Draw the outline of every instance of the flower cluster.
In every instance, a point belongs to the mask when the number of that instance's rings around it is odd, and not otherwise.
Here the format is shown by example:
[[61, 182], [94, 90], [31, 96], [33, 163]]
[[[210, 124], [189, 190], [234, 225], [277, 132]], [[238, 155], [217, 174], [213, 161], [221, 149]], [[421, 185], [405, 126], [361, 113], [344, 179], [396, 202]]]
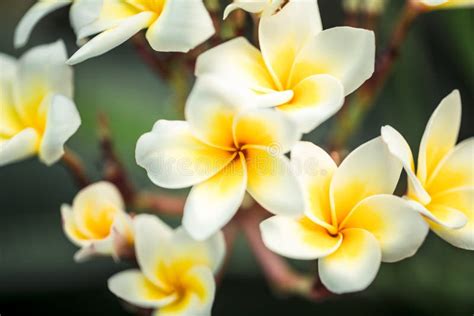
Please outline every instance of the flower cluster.
[[[274, 214], [260, 223], [261, 240], [268, 249], [285, 257], [303, 260], [318, 260], [318, 272], [322, 284], [332, 293], [345, 293], [363, 290], [373, 282], [382, 262], [395, 262], [414, 255], [422, 244], [430, 228], [442, 238], [458, 248], [474, 250], [474, 172], [473, 167], [474, 139], [470, 138], [456, 145], [461, 119], [461, 97], [456, 90], [443, 100], [430, 119], [421, 141], [416, 172], [412, 151], [403, 136], [392, 127], [384, 125], [379, 136], [359, 146], [340, 163], [320, 147], [301, 139], [340, 110], [346, 97], [364, 84], [373, 74], [375, 67], [375, 37], [373, 32], [353, 27], [339, 27], [323, 30], [317, 2], [312, 0], [236, 0], [224, 9], [224, 19], [239, 8], [249, 12], [258, 20], [258, 49], [243, 37], [237, 37], [207, 50], [196, 58], [196, 82], [185, 104], [185, 120], [158, 120], [151, 131], [141, 136], [137, 143], [135, 155], [137, 164], [145, 169], [151, 181], [158, 186], [171, 189], [192, 187], [185, 201], [181, 228], [172, 229], [154, 215], [127, 213], [128, 199], [117, 183], [100, 181], [83, 188], [71, 204], [61, 206], [64, 233], [80, 249], [74, 257], [78, 262], [99, 255], [111, 256], [116, 260], [136, 259], [138, 268], [122, 272], [108, 279], [109, 289], [117, 296], [141, 308], [153, 309], [156, 316], [187, 315], [210, 316], [216, 288], [215, 274], [220, 270], [227, 250], [222, 229], [234, 221], [246, 198]], [[15, 47], [25, 45], [35, 24], [49, 12], [71, 4], [70, 17], [80, 48], [69, 60], [62, 41], [29, 50], [20, 60], [1, 54], [0, 101], [0, 166], [37, 154], [48, 166], [62, 158], [64, 144], [80, 126], [80, 118], [72, 99], [72, 65], [105, 53], [146, 28], [146, 40], [156, 52], [186, 52], [206, 41], [216, 32], [211, 17], [202, 0], [43, 0], [36, 3], [20, 21], [15, 34]], [[472, 1], [427, 1], [418, 1], [414, 8], [435, 8], [472, 5]], [[403, 198], [393, 194], [403, 170], [407, 173], [408, 189]]]

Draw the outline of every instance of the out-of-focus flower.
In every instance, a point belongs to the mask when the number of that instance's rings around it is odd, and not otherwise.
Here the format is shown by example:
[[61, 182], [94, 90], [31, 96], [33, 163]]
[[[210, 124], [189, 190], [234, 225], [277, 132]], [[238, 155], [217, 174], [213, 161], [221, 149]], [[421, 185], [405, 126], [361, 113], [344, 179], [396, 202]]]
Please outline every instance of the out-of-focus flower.
[[468, 7], [474, 7], [474, 0], [413, 0], [416, 4], [416, 2], [422, 5], [426, 8], [431, 10], [440, 9], [450, 9]]
[[167, 188], [182, 188], [194, 185], [185, 203], [183, 225], [195, 239], [205, 239], [223, 227], [235, 214], [242, 202], [246, 191], [261, 205], [276, 214], [291, 214], [302, 211], [303, 199], [296, 178], [290, 168], [288, 159], [284, 155], [301, 137], [294, 123], [281, 113], [267, 108], [251, 107], [255, 96], [246, 94], [246, 90], [239, 90], [218, 78], [204, 76], [199, 78], [188, 100], [185, 111], [186, 121], [173, 121], [159, 120], [150, 132], [143, 135], [137, 143], [136, 154], [137, 163], [147, 170], [148, 176], [156, 185]]
[[392, 194], [397, 184], [402, 168], [400, 162], [393, 158], [380, 137], [364, 144], [352, 152], [339, 167], [324, 150], [310, 143], [300, 142], [292, 151], [292, 162], [303, 185], [307, 203], [305, 215], [300, 217], [273, 216], [260, 224], [264, 244], [270, 249], [284, 256], [296, 259], [309, 260], [319, 259], [319, 273], [322, 283], [333, 293], [343, 293], [361, 290], [371, 284], [377, 274], [381, 261], [394, 262], [413, 255], [423, 242], [428, 231], [428, 226], [419, 213], [411, 208], [408, 202]]
[[387, 0], [363, 0], [361, 3], [361, 10], [370, 14], [380, 14], [384, 11], [387, 4]]
[[244, 10], [251, 13], [256, 13], [264, 15], [271, 15], [275, 13], [281, 6], [285, 0], [235, 0], [225, 8], [224, 15], [225, 20], [229, 14], [235, 10], [240, 9]]
[[338, 111], [342, 105], [345, 96], [351, 93], [373, 74], [374, 67], [375, 51], [374, 34], [370, 31], [348, 27], [338, 27], [322, 31], [318, 7], [316, 1], [291, 1], [275, 15], [262, 17], [259, 27], [259, 35], [261, 52], [249, 43], [245, 38], [239, 37], [211, 49], [199, 56], [196, 67], [196, 75], [212, 74], [220, 77], [229, 84], [245, 87], [257, 95], [265, 97], [273, 105], [297, 122], [298, 127], [304, 132], [309, 132]]
[[455, 90], [443, 100], [432, 115], [427, 125], [421, 141], [416, 172], [412, 152], [404, 137], [389, 125], [382, 128], [382, 136], [394, 156], [401, 161], [408, 176], [408, 185], [407, 199], [411, 200], [412, 205], [424, 215], [434, 232], [454, 246], [465, 249], [474, 250], [474, 167], [473, 163], [474, 151], [474, 138], [469, 138], [456, 145], [461, 121], [461, 101], [459, 92]]
[[65, 64], [67, 56], [63, 42], [58, 42], [33, 48], [23, 55], [18, 61], [4, 54], [0, 54], [0, 166], [10, 163], [38, 154], [41, 161], [48, 165], [55, 163], [64, 153], [63, 145], [76, 131], [80, 125], [80, 117], [75, 105], [72, 100], [73, 90], [73, 73], [71, 68]]
[[219, 270], [225, 254], [225, 244], [221, 231], [205, 241], [195, 241], [181, 228], [173, 230], [155, 216], [142, 214], [137, 216], [134, 220], [135, 236], [135, 250], [140, 270], [130, 270], [119, 273], [109, 279], [108, 285], [110, 290], [119, 297], [139, 307], [156, 309], [153, 315], [160, 316], [191, 315], [210, 316], [215, 294], [215, 285], [214, 274]]
[[[200, 44], [213, 35], [215, 30], [210, 16], [201, 0], [104, 0], [99, 16], [95, 21], [80, 28], [77, 33], [79, 41], [94, 34], [98, 34], [77, 51], [69, 60], [68, 64], [76, 64], [85, 60], [105, 53], [121, 44], [143, 29], [147, 29], [146, 37], [153, 50], [168, 52], [186, 52]], [[74, 15], [76, 20], [80, 20], [80, 16], [86, 16], [91, 9], [83, 6], [83, 10], [75, 10]]]
[[124, 203], [120, 194], [116, 187], [112, 184], [107, 182], [98, 182], [87, 187], [81, 190], [74, 199], [72, 206], [66, 204], [62, 205], [61, 210], [64, 231], [70, 241], [81, 248], [74, 256], [76, 261], [81, 261], [95, 255], [110, 255], [116, 258], [129, 254], [129, 248], [133, 246], [134, 235], [133, 237], [132, 219], [124, 210]]
[[16, 48], [20, 48], [26, 44], [34, 27], [43, 17], [56, 10], [72, 3], [72, 6], [70, 12], [70, 21], [76, 33], [77, 33], [79, 29], [95, 20], [99, 15], [102, 4], [102, 1], [92, 0], [41, 0], [36, 3], [28, 10], [19, 23], [15, 31], [14, 40], [14, 44]]

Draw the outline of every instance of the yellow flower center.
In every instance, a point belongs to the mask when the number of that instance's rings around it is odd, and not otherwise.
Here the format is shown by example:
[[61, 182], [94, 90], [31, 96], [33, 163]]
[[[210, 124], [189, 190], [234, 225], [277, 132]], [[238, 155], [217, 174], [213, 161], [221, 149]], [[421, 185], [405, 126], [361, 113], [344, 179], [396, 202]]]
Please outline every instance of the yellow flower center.
[[150, 11], [155, 13], [159, 16], [163, 10], [164, 6], [165, 6], [166, 0], [125, 0], [126, 2], [137, 9], [141, 11]]
[[103, 239], [109, 236], [115, 217], [119, 209], [111, 205], [104, 205], [99, 207], [90, 205], [84, 211], [84, 221], [87, 228], [95, 239]]

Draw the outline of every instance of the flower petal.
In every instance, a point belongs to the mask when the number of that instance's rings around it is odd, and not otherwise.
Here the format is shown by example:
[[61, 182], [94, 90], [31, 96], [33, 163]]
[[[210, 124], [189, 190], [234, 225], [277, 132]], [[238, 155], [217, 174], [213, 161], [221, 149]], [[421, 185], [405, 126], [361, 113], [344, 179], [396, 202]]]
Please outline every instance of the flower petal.
[[1, 110], [0, 121], [0, 137], [7, 138], [11, 137], [21, 131], [23, 127], [15, 109], [15, 102], [13, 93], [14, 83], [16, 79], [17, 67], [17, 61], [13, 57], [0, 53], [0, 67], [1, 71], [0, 76], [0, 106]]
[[195, 72], [198, 77], [206, 74], [217, 75], [223, 82], [232, 82], [239, 86], [245, 87], [259, 91], [267, 89], [277, 89], [273, 85], [273, 80], [267, 69], [260, 51], [253, 46], [243, 37], [238, 37], [210, 49], [203, 53], [197, 58]]
[[294, 96], [289, 102], [277, 108], [290, 116], [298, 125], [299, 129], [304, 133], [308, 133], [324, 122], [338, 111], [342, 107], [344, 100], [344, 88], [339, 80], [329, 75], [314, 75], [302, 80], [293, 89]]
[[183, 275], [182, 280], [181, 280], [185, 288], [184, 294], [171, 304], [168, 305], [161, 308], [154, 313], [154, 316], [206, 316], [210, 315], [215, 295], [215, 283], [213, 275], [209, 268], [200, 266], [198, 266], [191, 269]]
[[2, 166], [22, 160], [31, 156], [35, 154], [37, 150], [37, 145], [39, 140], [39, 136], [36, 131], [32, 128], [27, 128], [15, 135], [11, 139], [5, 139], [0, 136], [0, 166]]
[[326, 229], [312, 222], [309, 218], [305, 217], [298, 219], [282, 216], [274, 216], [260, 223], [260, 227], [263, 241], [267, 248], [283, 256], [294, 259], [305, 260], [312, 260], [326, 256], [336, 251], [342, 241], [342, 235], [331, 236]]
[[215, 31], [210, 15], [201, 0], [189, 0], [185, 1], [179, 0], [167, 0], [164, 8], [157, 20], [149, 28], [146, 34], [148, 41], [154, 50], [159, 51], [187, 52], [205, 41], [213, 35]]
[[167, 293], [157, 287], [152, 283], [138, 270], [128, 270], [119, 273], [108, 279], [108, 287], [111, 292], [120, 298], [137, 306], [145, 308], [154, 308], [168, 305], [176, 301], [178, 298], [176, 293]]
[[39, 156], [42, 161], [48, 165], [52, 164], [59, 160], [64, 153], [64, 144], [77, 130], [81, 124], [81, 120], [79, 114], [73, 101], [66, 97], [61, 95], [53, 95], [51, 99], [47, 117], [47, 123], [46, 127], [39, 150]]
[[332, 177], [337, 167], [336, 163], [333, 160], [323, 149], [309, 142], [300, 142], [292, 149], [291, 156], [291, 164], [296, 174], [302, 185], [305, 198], [307, 202], [306, 215], [319, 225], [329, 229], [332, 227], [332, 218], [329, 194], [329, 190]]
[[411, 200], [407, 200], [411, 208], [415, 210], [431, 221], [438, 224], [448, 228], [455, 229], [462, 227], [466, 224], [467, 220], [466, 216], [461, 212], [453, 208], [441, 205], [431, 204], [427, 206], [422, 205], [418, 202]]
[[318, 264], [320, 277], [323, 284], [332, 292], [338, 294], [360, 291], [365, 289], [372, 283], [376, 276], [381, 262], [381, 251], [377, 239], [370, 233], [362, 229], [352, 228], [343, 231], [343, 240], [341, 246], [332, 254], [319, 260]]
[[341, 223], [349, 212], [363, 199], [372, 195], [381, 194], [392, 194], [396, 187], [402, 170], [402, 165], [399, 160], [392, 156], [381, 137], [377, 137], [363, 144], [350, 153], [335, 172], [330, 186], [331, 202], [332, 206], [336, 213], [337, 217], [337, 222]]
[[117, 26], [103, 32], [96, 36], [79, 49], [66, 63], [70, 65], [74, 65], [89, 59], [103, 54], [120, 45], [141, 30], [147, 27], [152, 19], [155, 17], [155, 14], [150, 12], [142, 12], [123, 20]]
[[303, 79], [315, 74], [328, 74], [340, 80], [344, 87], [345, 95], [350, 94], [365, 82], [371, 76], [374, 71], [375, 59], [375, 37], [373, 32], [361, 29], [348, 27], [335, 27], [321, 32], [307, 43], [298, 56], [293, 69], [291, 77], [291, 86], [295, 85]]
[[409, 145], [400, 133], [390, 126], [384, 126], [381, 130], [381, 134], [384, 141], [387, 145], [390, 151], [403, 165], [408, 177], [409, 189], [408, 195], [414, 197], [423, 204], [428, 204], [431, 199], [429, 195], [424, 188], [422, 184], [416, 176], [414, 166], [413, 156]]
[[408, 202], [399, 197], [391, 195], [376, 195], [367, 198], [360, 202], [352, 211], [341, 225], [346, 228], [361, 228], [371, 233], [378, 241], [380, 245], [382, 253], [382, 260], [385, 262], [395, 262], [414, 255], [423, 242], [428, 232], [428, 226], [422, 217], [417, 211], [413, 210]]
[[283, 113], [267, 108], [261, 108], [241, 112], [235, 119], [233, 128], [234, 132], [235, 141], [238, 146], [260, 146], [268, 148], [273, 155], [282, 155], [288, 152], [301, 138], [301, 134], [298, 130], [296, 124], [286, 117]]
[[270, 152], [264, 150], [252, 148], [247, 148], [246, 153], [248, 176], [248, 192], [258, 203], [272, 213], [279, 215], [301, 215], [304, 211], [304, 202], [302, 190], [287, 157], [280, 155], [275, 155]]
[[203, 240], [215, 233], [227, 224], [235, 214], [242, 203], [245, 193], [247, 185], [247, 173], [245, 159], [241, 154], [236, 156], [232, 162], [211, 178], [193, 187], [186, 201], [184, 209], [183, 225], [190, 234], [197, 240]]
[[340, 223], [345, 217], [360, 201], [369, 196], [379, 194], [393, 194], [400, 176], [402, 168], [400, 161], [391, 154], [380, 136], [360, 146], [348, 155], [335, 172], [330, 187], [330, 191], [332, 202], [332, 206], [337, 216], [338, 223]]
[[470, 250], [474, 250], [474, 187], [462, 187], [464, 188], [459, 188], [439, 194], [433, 197], [433, 203], [439, 205], [437, 209], [438, 213], [443, 205], [445, 210], [449, 208], [451, 213], [455, 210], [462, 212], [465, 216], [467, 223], [458, 229], [451, 229], [442, 225], [433, 222], [429, 223], [431, 227], [436, 234], [453, 245], [460, 248]]
[[417, 175], [423, 184], [431, 177], [433, 172], [445, 155], [452, 150], [456, 143], [459, 131], [461, 120], [461, 102], [459, 90], [455, 90], [444, 98], [435, 110], [427, 124], [421, 141], [418, 159], [418, 166]]
[[20, 59], [18, 63], [18, 76], [15, 85], [15, 104], [17, 112], [25, 124], [35, 125], [33, 119], [37, 117], [39, 110], [39, 106], [47, 95], [51, 93], [64, 95], [66, 97], [72, 99], [73, 93], [73, 69], [64, 63], [67, 59], [67, 54], [65, 46], [61, 40], [51, 44], [38, 46], [26, 52]]
[[245, 91], [234, 89], [232, 85], [224, 83], [216, 77], [210, 76], [203, 76], [198, 78], [186, 103], [185, 112], [185, 117], [190, 126], [191, 132], [202, 141], [211, 145], [227, 149], [234, 148], [234, 144], [232, 127], [235, 116], [241, 107], [245, 106], [249, 103], [248, 99], [245, 95]]
[[460, 143], [439, 163], [437, 168], [433, 172], [426, 185], [427, 190], [433, 195], [441, 192], [459, 187], [474, 186], [474, 168], [473, 164], [474, 150], [474, 137], [465, 140]]
[[63, 227], [65, 234], [71, 242], [77, 246], [82, 247], [89, 245], [89, 239], [79, 231], [75, 223], [73, 209], [69, 205], [63, 204], [61, 207], [61, 211], [62, 221]]
[[217, 173], [229, 163], [233, 158], [233, 154], [229, 152], [210, 146], [201, 142], [192, 135], [188, 123], [183, 121], [173, 121], [159, 120], [154, 126], [152, 131], [141, 136], [137, 143], [136, 152], [136, 160], [139, 165], [146, 169], [149, 177], [156, 185], [168, 188], [184, 188], [205, 181]]
[[228, 16], [229, 14], [238, 9], [241, 9], [248, 12], [253, 13], [259, 13], [263, 11], [268, 5], [269, 7], [269, 2], [266, 0], [253, 0], [249, 1], [243, 0], [234, 0], [234, 2], [228, 5], [227, 6], [224, 11], [223, 17], [224, 21]]
[[226, 250], [225, 247], [225, 241], [223, 233], [219, 231], [208, 237], [207, 239], [200, 241], [193, 238], [184, 227], [178, 227], [174, 232], [170, 240], [172, 247], [170, 254], [175, 262], [183, 262], [183, 259], [192, 262], [192, 266], [204, 266], [209, 267], [214, 274], [218, 272], [222, 265], [225, 255]]
[[93, 23], [99, 19], [101, 14], [101, 11], [104, 5], [104, 0], [95, 1], [83, 0], [75, 0], [70, 9], [69, 16], [71, 24], [77, 36], [82, 28]]
[[24, 46], [27, 42], [33, 29], [38, 22], [45, 16], [54, 11], [71, 3], [71, 0], [61, 0], [59, 1], [40, 1], [34, 4], [26, 13], [22, 18], [17, 26], [15, 30], [14, 39], [14, 44], [15, 48], [20, 48]]
[[136, 215], [133, 220], [135, 235], [135, 250], [138, 263], [142, 271], [149, 281], [163, 289], [167, 289], [166, 280], [161, 280], [158, 273], [158, 268], [160, 263], [167, 262], [173, 246], [170, 241], [173, 234], [173, 230], [156, 216], [145, 214]]
[[268, 69], [270, 69], [279, 90], [287, 87], [291, 70], [296, 57], [301, 49], [309, 39], [319, 33], [322, 29], [318, 6], [316, 1], [290, 1], [275, 15], [262, 17], [259, 26], [259, 35], [261, 51]]

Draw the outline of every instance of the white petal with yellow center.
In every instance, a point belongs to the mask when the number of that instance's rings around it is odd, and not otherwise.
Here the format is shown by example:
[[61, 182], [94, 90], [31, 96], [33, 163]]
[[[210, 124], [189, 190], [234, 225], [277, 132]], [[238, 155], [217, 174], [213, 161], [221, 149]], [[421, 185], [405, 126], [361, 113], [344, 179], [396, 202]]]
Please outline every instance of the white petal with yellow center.
[[27, 128], [10, 138], [6, 139], [0, 136], [0, 166], [4, 166], [4, 165], [19, 161], [34, 155], [37, 149], [39, 137], [35, 129], [31, 128]]
[[330, 201], [329, 196], [329, 190], [332, 177], [337, 167], [336, 163], [333, 160], [323, 149], [309, 142], [300, 142], [292, 149], [291, 156], [291, 163], [296, 174], [301, 183], [305, 197], [306, 205], [305, 214], [318, 224], [326, 228], [331, 229], [332, 225], [332, 218]]
[[245, 157], [247, 161], [248, 179], [248, 186], [247, 190], [252, 197], [262, 206], [274, 214], [295, 216], [303, 214], [304, 210], [304, 201], [301, 187], [295, 175], [287, 158], [281, 155], [276, 155], [270, 151], [260, 149], [248, 148], [245, 153]]
[[381, 130], [381, 134], [384, 141], [387, 145], [390, 151], [396, 158], [400, 160], [407, 174], [409, 184], [408, 195], [414, 197], [423, 204], [427, 204], [430, 202], [431, 198], [415, 174], [414, 161], [410, 147], [406, 141], [400, 133], [390, 126], [384, 126]]
[[195, 239], [202, 240], [217, 232], [229, 222], [235, 214], [242, 203], [245, 193], [247, 185], [247, 174], [245, 157], [240, 153], [236, 153], [232, 162], [211, 178], [193, 187], [186, 201], [184, 210], [183, 225], [187, 230]]
[[[430, 225], [435, 233], [453, 245], [457, 247], [469, 250], [474, 250], [474, 186], [462, 187], [447, 191], [434, 196], [433, 197], [433, 204], [438, 207], [436, 211], [440, 212], [443, 209], [449, 209], [451, 213], [455, 210], [464, 214], [466, 220], [466, 224], [457, 229], [450, 229], [436, 223], [431, 222]], [[434, 210], [431, 207], [430, 210]]]
[[318, 260], [319, 275], [322, 282], [331, 292], [339, 294], [364, 290], [372, 283], [376, 276], [381, 263], [381, 251], [378, 240], [370, 233], [365, 230], [356, 228], [342, 230], [343, 240], [339, 248], [332, 254], [323, 258]]
[[339, 79], [344, 87], [345, 96], [350, 94], [370, 78], [374, 70], [375, 48], [375, 37], [373, 32], [361, 29], [348, 27], [335, 27], [321, 32], [310, 40], [297, 56], [291, 75], [290, 85], [293, 86], [308, 76], [316, 74], [327, 74]]
[[156, 185], [168, 188], [182, 188], [194, 185], [202, 182], [210, 178], [217, 173], [229, 163], [233, 158], [233, 153], [214, 147], [210, 146], [202, 142], [193, 136], [188, 123], [183, 121], [173, 121], [159, 120], [154, 126], [152, 131], [141, 136], [137, 143], [136, 152], [136, 160], [139, 165], [146, 169], [149, 177]]
[[423, 184], [430, 178], [435, 169], [446, 154], [454, 148], [458, 136], [461, 120], [461, 101], [459, 91], [455, 90], [443, 99], [432, 115], [428, 122], [422, 138], [419, 151], [417, 176]]
[[284, 216], [274, 216], [263, 221], [260, 226], [263, 241], [267, 248], [283, 256], [295, 259], [306, 260], [314, 260], [329, 255], [338, 249], [342, 241], [342, 235], [338, 234], [334, 236], [330, 235], [326, 229], [314, 223], [308, 217], [292, 218]]
[[339, 224], [356, 205], [365, 198], [377, 194], [393, 194], [400, 176], [402, 168], [401, 162], [391, 154], [380, 136], [360, 146], [348, 155], [335, 172], [331, 183], [330, 192], [331, 204], [336, 214]]
[[391, 195], [374, 195], [365, 199], [358, 204], [341, 224], [341, 229], [348, 228], [361, 228], [371, 233], [379, 242], [382, 253], [382, 261], [387, 262], [395, 262], [414, 255], [425, 239], [428, 232], [428, 226], [422, 217], [417, 211], [413, 210], [408, 202], [399, 197]]

